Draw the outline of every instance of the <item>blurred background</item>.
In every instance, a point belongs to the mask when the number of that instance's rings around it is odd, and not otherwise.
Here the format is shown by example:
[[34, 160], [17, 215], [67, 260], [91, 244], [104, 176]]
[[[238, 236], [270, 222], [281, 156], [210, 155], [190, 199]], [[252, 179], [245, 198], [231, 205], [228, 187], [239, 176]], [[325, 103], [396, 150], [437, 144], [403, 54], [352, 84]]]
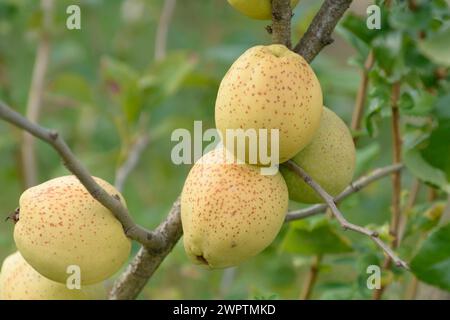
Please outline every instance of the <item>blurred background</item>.
[[[142, 147], [141, 158], [123, 185], [123, 192], [135, 221], [150, 229], [155, 228], [165, 216], [180, 192], [190, 167], [186, 165], [175, 165], [170, 161], [171, 150], [175, 143], [170, 140], [171, 132], [178, 127], [192, 130], [194, 119], [203, 121], [204, 130], [214, 126], [214, 104], [219, 83], [232, 62], [248, 48], [260, 44], [269, 44], [271, 39], [265, 28], [270, 22], [249, 19], [233, 10], [225, 0], [179, 1], [148, 0], [103, 0], [53, 1], [52, 20], [48, 22], [38, 0], [0, 0], [0, 97], [22, 114], [26, 113], [37, 49], [41, 41], [47, 41], [49, 46], [48, 66], [43, 87], [39, 121], [44, 126], [58, 130], [92, 174], [113, 183], [118, 180], [118, 173], [138, 141]], [[180, 241], [150, 280], [139, 298], [146, 299], [247, 299], [272, 298], [295, 299], [300, 297], [313, 256], [292, 244], [287, 224], [274, 243], [260, 255], [234, 269], [209, 271], [194, 265], [188, 260]], [[312, 298], [342, 299], [371, 298], [365, 285], [367, 261], [380, 261], [382, 254], [365, 238], [333, 227], [334, 241], [342, 241], [344, 248], [323, 257], [319, 276]], [[359, 66], [351, 61], [356, 52], [339, 29], [334, 34], [335, 42], [321, 53], [312, 64], [322, 86], [325, 104], [343, 118], [349, 126], [361, 75]], [[17, 207], [19, 198], [27, 184], [21, 159], [22, 132], [0, 121], [0, 215], [5, 217]], [[347, 199], [341, 207], [347, 218], [358, 225], [376, 224], [385, 229], [390, 218], [391, 182], [386, 177]], [[379, 117], [377, 135], [362, 136], [358, 143], [358, 163], [356, 177], [391, 162], [390, 127], [388, 118]], [[55, 152], [43, 142], [36, 142], [37, 181], [42, 182], [55, 177], [68, 174]], [[294, 9], [293, 26], [293, 41], [298, 41], [320, 6], [321, 1], [304, 0]], [[0, 221], [0, 260], [15, 251], [12, 223]], [[66, 7], [75, 3], [81, 7], [81, 30], [67, 30], [66, 25]], [[406, 275], [404, 281], [391, 285], [386, 298], [402, 298], [409, 279]], [[363, 17], [369, 1], [354, 1], [350, 11]], [[408, 186], [413, 179], [405, 173], [403, 183]], [[290, 203], [291, 210], [302, 206], [296, 203]], [[133, 253], [139, 249], [134, 243]]]

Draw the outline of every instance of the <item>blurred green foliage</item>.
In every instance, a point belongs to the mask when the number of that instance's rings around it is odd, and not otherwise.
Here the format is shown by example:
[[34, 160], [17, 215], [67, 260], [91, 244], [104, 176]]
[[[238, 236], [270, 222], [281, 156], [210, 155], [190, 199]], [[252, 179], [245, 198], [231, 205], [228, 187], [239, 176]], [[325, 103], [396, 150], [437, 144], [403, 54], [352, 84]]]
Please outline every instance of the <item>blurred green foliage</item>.
[[[140, 134], [149, 134], [150, 142], [139, 163], [126, 182], [124, 193], [130, 211], [137, 222], [149, 228], [155, 228], [166, 214], [182, 188], [189, 166], [175, 166], [170, 159], [172, 131], [177, 128], [193, 129], [194, 120], [203, 120], [203, 130], [214, 126], [214, 103], [220, 80], [233, 61], [250, 46], [270, 43], [270, 37], [264, 29], [268, 22], [251, 20], [237, 13], [224, 0], [178, 1], [169, 30], [167, 54], [163, 60], [154, 61], [155, 35], [163, 4], [163, 0], [75, 0], [82, 10], [82, 30], [66, 30], [66, 7], [75, 1], [57, 0], [51, 31], [51, 53], [40, 123], [60, 131], [79, 158], [93, 174], [113, 182], [117, 170]], [[390, 113], [390, 87], [395, 80], [404, 82], [400, 103], [403, 125], [405, 160], [409, 170], [403, 173], [403, 186], [407, 191], [415, 176], [448, 193], [450, 174], [450, 90], [448, 72], [441, 76], [435, 74], [449, 65], [449, 10], [445, 0], [419, 1], [418, 10], [407, 9], [407, 0], [396, 3], [390, 12], [382, 11], [382, 30], [368, 30], [365, 26], [365, 10], [348, 14], [338, 25], [335, 43], [316, 58], [312, 65], [322, 85], [325, 103], [349, 124], [360, 79], [360, 72], [369, 51], [373, 50], [377, 62], [371, 72], [369, 98], [366, 104], [365, 127], [359, 134], [357, 176], [391, 162]], [[298, 222], [284, 227], [274, 243], [260, 255], [234, 269], [210, 271], [191, 264], [184, 253], [181, 241], [167, 258], [143, 291], [140, 298], [165, 299], [259, 299], [298, 298], [309, 267], [311, 254], [325, 254], [313, 298], [330, 299], [370, 298], [371, 293], [366, 286], [366, 269], [369, 264], [381, 264], [383, 255], [370, 240], [360, 235], [342, 231], [332, 220], [322, 217]], [[39, 33], [42, 32], [42, 13], [36, 0], [1, 0], [0, 5], [0, 97], [20, 112], [25, 112]], [[21, 132], [0, 121], [0, 202], [4, 217], [13, 211], [23, 190], [23, 180], [20, 159]], [[346, 217], [352, 222], [385, 230], [390, 216], [391, 186], [389, 179], [384, 179], [351, 196], [340, 206]], [[448, 226], [430, 236], [413, 262], [419, 278], [448, 289], [448, 243], [444, 241]], [[38, 142], [39, 180], [43, 181], [67, 173], [56, 154], [45, 144]], [[294, 11], [293, 36], [297, 40], [307, 27], [319, 5], [316, 1], [304, 0]], [[14, 251], [11, 223], [0, 223], [0, 260]], [[412, 232], [398, 252], [404, 257], [412, 258], [422, 238], [415, 236], [435, 229], [437, 222], [427, 229]], [[400, 285], [387, 291], [386, 298], [401, 298], [411, 276], [396, 270], [395, 276]], [[424, 275], [431, 266], [427, 255], [443, 250], [447, 253], [435, 276]], [[422, 192], [411, 214], [413, 221], [430, 207]], [[292, 210], [303, 206], [297, 203], [291, 203]]]

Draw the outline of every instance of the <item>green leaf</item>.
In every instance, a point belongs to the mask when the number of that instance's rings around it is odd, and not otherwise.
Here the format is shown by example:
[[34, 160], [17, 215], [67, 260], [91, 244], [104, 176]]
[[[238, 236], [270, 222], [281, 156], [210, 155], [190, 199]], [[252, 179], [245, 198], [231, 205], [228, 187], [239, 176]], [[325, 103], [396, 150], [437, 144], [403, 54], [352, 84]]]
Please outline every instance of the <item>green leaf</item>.
[[422, 281], [446, 290], [450, 291], [450, 223], [437, 229], [429, 235], [422, 245], [417, 254], [411, 262], [411, 271]]
[[425, 5], [419, 6], [419, 8], [413, 11], [408, 8], [408, 1], [404, 1], [398, 3], [391, 8], [389, 18], [389, 23], [391, 27], [415, 34], [419, 30], [423, 30], [428, 28], [431, 21], [433, 17], [430, 5]]
[[290, 227], [281, 245], [282, 250], [287, 252], [307, 255], [328, 254], [333, 254], [353, 251], [349, 239], [337, 233], [337, 225], [332, 223], [325, 217], [319, 217], [321, 218], [303, 220], [292, 222]]
[[364, 20], [359, 17], [355, 15], [349, 14], [338, 26], [336, 29], [337, 33], [345, 39], [355, 48], [358, 53], [357, 57], [352, 57], [351, 63], [361, 68], [364, 68], [364, 63], [370, 49], [369, 48], [370, 43], [375, 33], [367, 28]]
[[418, 47], [421, 52], [430, 59], [436, 63], [446, 66], [450, 66], [450, 24], [443, 28], [438, 32], [430, 36], [424, 40], [418, 42]]
[[448, 181], [450, 181], [450, 110], [449, 106], [450, 100], [450, 95], [447, 95], [440, 98], [436, 104], [435, 116], [436, 116], [438, 123], [437, 128], [431, 132], [428, 141], [428, 145], [422, 150], [423, 158], [433, 166], [443, 171]]
[[371, 164], [375, 158], [376, 159], [379, 156], [380, 152], [380, 148], [379, 143], [375, 142], [365, 146], [357, 149], [356, 158], [356, 166], [354, 176], [359, 176], [369, 169]]
[[372, 30], [367, 28], [366, 24], [366, 20], [354, 14], [350, 13], [345, 16], [339, 26], [341, 30], [343, 29], [349, 32], [362, 41], [366, 44], [369, 45], [372, 40], [377, 34], [379, 30]]
[[404, 163], [413, 174], [420, 179], [426, 182], [441, 188], [448, 193], [450, 193], [450, 186], [445, 176], [444, 172], [432, 166], [426, 161], [424, 159], [418, 149], [412, 149], [404, 152]]
[[169, 55], [164, 59], [155, 63], [151, 66], [149, 71], [144, 74], [139, 80], [139, 86], [147, 95], [151, 103], [155, 104], [160, 102], [163, 99], [176, 93], [190, 73], [194, 70], [197, 61], [195, 57], [191, 56], [184, 52], [177, 52]]
[[137, 119], [138, 115], [142, 108], [143, 102], [143, 97], [138, 84], [138, 73], [126, 64], [108, 57], [102, 59], [101, 64], [102, 75], [106, 87], [111, 96], [119, 105], [126, 116], [128, 122], [133, 122]]
[[437, 226], [444, 211], [446, 205], [445, 202], [429, 203], [428, 202], [425, 204], [419, 205], [412, 208], [410, 212], [407, 212], [408, 216], [407, 224], [405, 229], [405, 233], [404, 237], [414, 236], [422, 234], [428, 232], [432, 229]]
[[354, 298], [355, 290], [353, 284], [345, 283], [332, 282], [328, 283], [324, 283], [317, 287], [323, 291], [319, 298], [321, 300], [350, 300]]
[[405, 54], [406, 42], [404, 34], [400, 32], [391, 32], [382, 37], [377, 37], [373, 42], [373, 49], [375, 60], [384, 74], [385, 80], [391, 83], [398, 81], [409, 71], [409, 67], [405, 64]]
[[56, 77], [51, 83], [51, 94], [54, 95], [69, 98], [74, 101], [77, 102], [89, 103], [92, 102], [92, 94], [91, 87], [87, 80], [81, 76], [77, 74], [71, 73], [63, 73]]
[[423, 116], [429, 114], [434, 107], [436, 100], [436, 96], [426, 91], [422, 90], [418, 90], [415, 88], [407, 87], [401, 97], [399, 105], [402, 113], [407, 115], [418, 116]]
[[366, 113], [365, 118], [365, 122], [367, 130], [370, 136], [374, 136], [377, 132], [377, 126], [376, 119], [378, 116], [382, 116], [383, 110], [389, 109], [390, 93], [389, 85], [379, 74], [378, 70], [372, 70], [369, 74], [370, 80], [373, 85], [369, 92], [369, 102]]

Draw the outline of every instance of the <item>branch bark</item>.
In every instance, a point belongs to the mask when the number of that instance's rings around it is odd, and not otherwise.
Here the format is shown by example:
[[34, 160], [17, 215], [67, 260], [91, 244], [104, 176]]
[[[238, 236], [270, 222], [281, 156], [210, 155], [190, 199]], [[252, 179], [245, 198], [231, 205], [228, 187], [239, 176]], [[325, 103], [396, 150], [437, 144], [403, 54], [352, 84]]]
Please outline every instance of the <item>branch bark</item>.
[[[397, 82], [392, 85], [391, 100], [391, 106], [392, 114], [391, 119], [392, 137], [393, 159], [393, 163], [401, 163], [401, 147], [402, 143], [400, 131], [400, 118], [398, 104], [400, 93], [400, 82]], [[401, 172], [395, 172], [392, 176], [392, 186], [393, 190], [392, 205], [392, 210], [390, 226], [390, 233], [393, 237], [392, 248], [396, 248], [399, 244], [399, 230], [401, 214]], [[382, 286], [381, 288], [374, 291], [373, 298], [375, 300], [380, 300], [387, 286]], [[386, 257], [383, 267], [385, 269], [390, 269], [392, 260], [390, 257]]]
[[294, 51], [304, 57], [306, 61], [311, 62], [318, 53], [326, 46], [333, 42], [331, 35], [338, 22], [350, 5], [353, 0], [325, 0], [303, 37], [295, 47]]
[[[354, 131], [359, 131], [361, 128], [361, 124], [362, 118], [364, 111], [364, 106], [367, 94], [368, 82], [368, 75], [373, 65], [374, 61], [373, 51], [370, 51], [366, 59], [364, 67], [361, 73], [361, 80], [357, 95], [352, 117], [351, 128]], [[358, 135], [353, 138], [355, 145], [358, 139]]]
[[272, 0], [272, 24], [271, 28], [272, 32], [272, 44], [282, 44], [291, 49], [291, 27], [292, 9], [290, 4], [290, 0]]
[[318, 184], [299, 166], [294, 162], [292, 160], [288, 160], [285, 164], [288, 168], [294, 172], [306, 182], [325, 202], [330, 209], [334, 216], [338, 221], [341, 225], [344, 230], [349, 229], [367, 236], [371, 238], [385, 253], [389, 257], [395, 262], [398, 267], [402, 267], [408, 270], [408, 265], [396, 255], [391, 248], [380, 239], [378, 233], [374, 231], [368, 229], [354, 224], [347, 221], [337, 207], [335, 202], [332, 196], [330, 195]]
[[[41, 0], [41, 7], [43, 14], [43, 23], [38, 45], [33, 71], [32, 75], [32, 79], [28, 95], [28, 100], [26, 108], [26, 117], [33, 122], [37, 122], [39, 117], [43, 96], [45, 80], [49, 62], [50, 48], [50, 27], [54, 2], [51, 0]], [[23, 141], [21, 145], [21, 159], [25, 189], [31, 187], [38, 183], [38, 174], [36, 157], [35, 152], [35, 142], [32, 136], [28, 132], [23, 132]]]
[[[402, 143], [400, 129], [400, 119], [398, 103], [400, 92], [400, 83], [398, 82], [393, 85], [392, 90], [391, 100], [392, 118], [391, 118], [393, 146], [393, 163], [396, 164], [401, 162], [401, 149]], [[393, 193], [392, 206], [392, 218], [390, 226], [390, 232], [393, 237], [394, 235], [393, 245], [394, 249], [399, 244], [398, 233], [401, 211], [401, 172], [395, 172], [392, 176]]]
[[173, 15], [174, 10], [176, 6], [176, 0], [165, 0], [160, 18], [158, 25], [156, 34], [155, 49], [155, 60], [157, 61], [162, 59], [166, 56], [167, 42], [167, 35], [169, 30], [169, 26]]
[[135, 299], [145, 286], [148, 280], [154, 273], [159, 266], [181, 237], [182, 231], [180, 213], [180, 199], [178, 198], [173, 205], [166, 220], [156, 229], [156, 232], [163, 235], [164, 241], [162, 247], [157, 250], [153, 250], [146, 247], [142, 246], [137, 254], [127, 268], [116, 281], [110, 293], [109, 298], [113, 300], [126, 300]]
[[110, 195], [102, 188], [98, 185], [89, 172], [75, 156], [60, 135], [56, 131], [47, 129], [36, 124], [30, 121], [9, 107], [4, 102], [0, 101], [0, 118], [24, 130], [39, 139], [46, 142], [53, 147], [60, 156], [68, 170], [74, 174], [80, 181], [91, 195], [104, 206], [111, 211], [114, 215], [122, 224], [125, 232], [128, 237], [151, 248], [158, 248], [163, 242], [160, 234], [149, 231], [134, 223], [128, 211], [114, 195]]

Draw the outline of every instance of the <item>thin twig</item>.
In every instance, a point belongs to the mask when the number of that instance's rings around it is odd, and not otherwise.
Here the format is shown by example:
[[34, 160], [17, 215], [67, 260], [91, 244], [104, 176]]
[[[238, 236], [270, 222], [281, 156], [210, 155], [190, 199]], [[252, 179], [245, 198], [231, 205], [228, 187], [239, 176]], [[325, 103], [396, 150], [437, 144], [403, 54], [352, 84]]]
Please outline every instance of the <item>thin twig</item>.
[[[399, 120], [400, 119], [398, 103], [399, 98], [400, 94], [400, 83], [398, 82], [393, 85], [392, 90], [391, 100], [392, 118], [391, 125], [392, 123], [393, 147], [393, 164], [401, 163], [401, 145], [402, 145]], [[394, 237], [393, 244], [393, 248], [397, 247], [399, 243], [398, 238], [398, 231], [400, 219], [401, 211], [401, 172], [395, 172], [392, 176], [393, 193], [392, 206], [392, 214], [390, 228], [390, 233]]]
[[[352, 194], [357, 192], [368, 185], [394, 172], [401, 170], [404, 166], [401, 164], [395, 164], [373, 170], [370, 174], [363, 176], [359, 178], [355, 181], [350, 184], [343, 192], [334, 198], [334, 202], [338, 203]], [[285, 222], [289, 222], [295, 220], [306, 218], [323, 212], [328, 208], [328, 204], [317, 204], [307, 208], [289, 212], [286, 217]]]
[[419, 192], [421, 184], [420, 180], [418, 179], [414, 179], [413, 183], [409, 192], [408, 200], [406, 205], [405, 206], [402, 210], [403, 214], [401, 216], [400, 227], [399, 225], [398, 235], [399, 243], [403, 238], [403, 237], [408, 220], [408, 213], [413, 207], [416, 202]]
[[[398, 102], [400, 95], [400, 82], [397, 82], [392, 85], [391, 96], [391, 106], [392, 114], [391, 119], [392, 137], [393, 159], [394, 164], [401, 162], [401, 146], [402, 144], [400, 130], [400, 117], [399, 113]], [[389, 228], [390, 235], [393, 237], [392, 248], [398, 247], [399, 243], [399, 231], [401, 215], [401, 172], [395, 172], [392, 176], [392, 186], [393, 190], [392, 203], [392, 209], [391, 220]], [[373, 300], [380, 300], [387, 286], [383, 285], [380, 289], [376, 289], [373, 294]], [[384, 269], [390, 269], [392, 260], [390, 257], [386, 257], [383, 266]]]
[[102, 187], [98, 185], [89, 172], [75, 156], [60, 135], [56, 131], [50, 130], [33, 123], [9, 107], [4, 102], [0, 101], [0, 118], [28, 132], [37, 138], [42, 140], [51, 145], [60, 156], [68, 170], [72, 172], [80, 181], [91, 195], [104, 206], [109, 209], [122, 224], [126, 234], [130, 238], [149, 247], [159, 247], [162, 242], [161, 235], [147, 230], [140, 226], [134, 223], [126, 207], [113, 195], [107, 193]]
[[271, 29], [272, 39], [272, 43], [277, 44], [282, 44], [291, 49], [291, 27], [292, 9], [290, 4], [290, 0], [272, 0], [272, 24]]
[[[357, 95], [353, 112], [351, 125], [351, 129], [356, 132], [361, 129], [361, 124], [362, 118], [364, 111], [364, 106], [366, 98], [368, 85], [368, 75], [373, 65], [374, 61], [374, 56], [372, 51], [370, 51], [367, 57], [363, 68], [361, 72], [361, 80]], [[358, 139], [358, 135], [353, 138], [355, 145]]]
[[142, 154], [150, 142], [150, 138], [148, 134], [143, 134], [138, 137], [136, 141], [131, 147], [126, 159], [122, 165], [116, 170], [115, 181], [115, 186], [117, 190], [122, 191], [125, 182], [127, 178], [136, 166], [137, 165]]
[[302, 38], [296, 46], [295, 45], [294, 51], [304, 57], [306, 61], [310, 62], [323, 48], [333, 42], [331, 35], [336, 25], [344, 13], [351, 4], [352, 0], [325, 0], [321, 7]]
[[395, 262], [397, 266], [402, 267], [408, 269], [408, 265], [395, 254], [392, 249], [381, 240], [380, 241], [379, 234], [375, 231], [373, 231], [363, 227], [354, 224], [347, 221], [337, 207], [332, 196], [330, 195], [317, 183], [299, 166], [294, 162], [292, 160], [288, 160], [285, 164], [288, 168], [294, 172], [299, 176], [324, 200], [327, 205], [331, 210], [334, 216], [340, 224], [344, 230], [348, 229], [365, 235], [371, 238], [385, 253], [389, 257]]
[[412, 275], [412, 278], [408, 288], [406, 291], [404, 300], [415, 300], [417, 293], [418, 286], [419, 282], [416, 276]]
[[308, 300], [310, 299], [318, 276], [320, 265], [322, 258], [322, 254], [321, 256], [320, 254], [313, 257], [313, 260], [304, 286], [302, 292], [300, 296], [300, 300]]
[[[53, 0], [41, 0], [41, 7], [43, 14], [43, 23], [41, 31], [33, 70], [31, 83], [28, 95], [28, 100], [26, 108], [26, 117], [32, 122], [37, 122], [39, 117], [43, 96], [45, 80], [49, 62], [50, 50], [50, 29], [54, 4]], [[35, 141], [31, 135], [24, 131], [23, 136], [23, 141], [21, 145], [21, 159], [25, 189], [31, 187], [38, 183], [38, 174], [35, 150]]]
[[166, 56], [167, 42], [167, 37], [170, 24], [176, 4], [176, 0], [165, 0], [159, 22], [157, 28], [155, 46], [155, 61], [162, 60]]
[[436, 189], [430, 186], [431, 187], [428, 187], [427, 197], [427, 201], [429, 202], [433, 202], [437, 197], [437, 194]]

